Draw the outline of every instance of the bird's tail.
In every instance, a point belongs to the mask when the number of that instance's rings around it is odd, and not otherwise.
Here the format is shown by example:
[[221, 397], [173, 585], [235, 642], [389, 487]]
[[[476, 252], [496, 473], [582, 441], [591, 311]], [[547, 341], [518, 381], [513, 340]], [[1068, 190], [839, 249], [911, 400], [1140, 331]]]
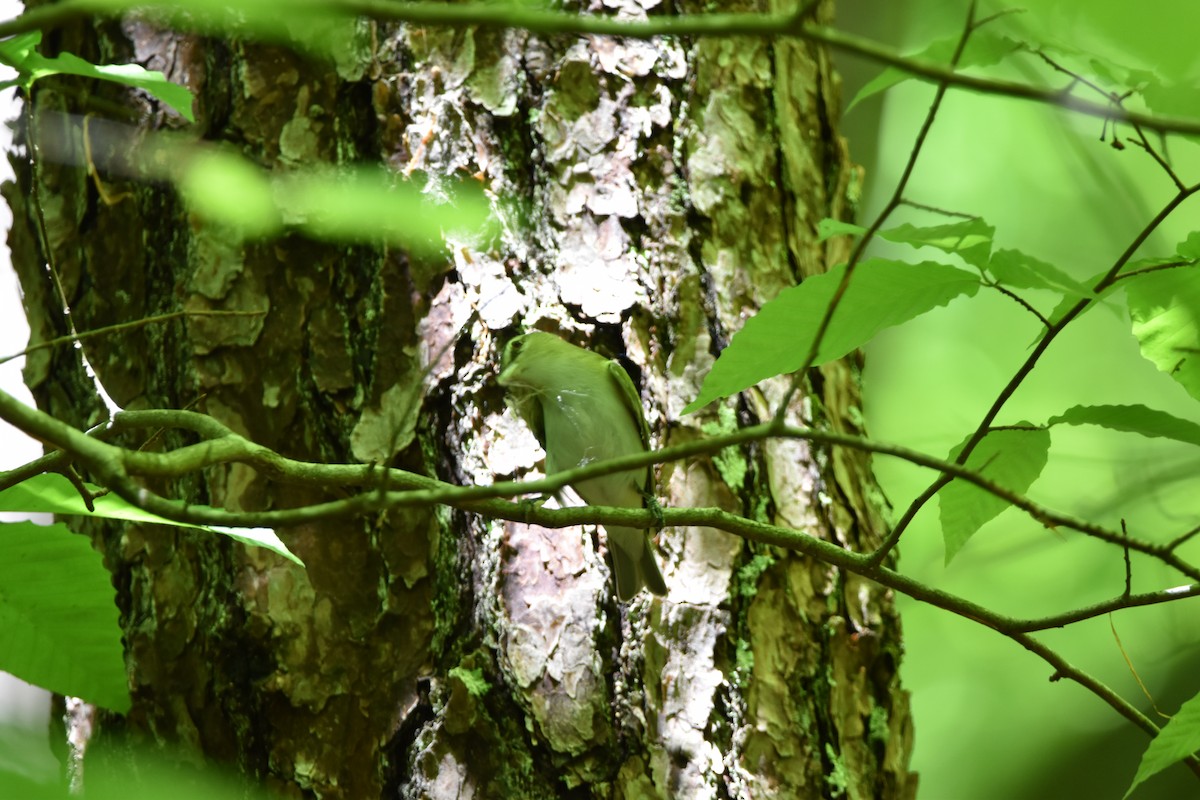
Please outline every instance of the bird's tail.
[[651, 543], [645, 531], [614, 526], [608, 529], [609, 549], [618, 598], [623, 602], [630, 601], [643, 587], [658, 596], [666, 596], [667, 588]]

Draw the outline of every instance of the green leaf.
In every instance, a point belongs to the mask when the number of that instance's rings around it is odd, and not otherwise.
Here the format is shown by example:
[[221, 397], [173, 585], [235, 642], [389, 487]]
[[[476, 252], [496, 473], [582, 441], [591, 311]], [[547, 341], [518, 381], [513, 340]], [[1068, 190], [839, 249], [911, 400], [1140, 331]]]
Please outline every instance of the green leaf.
[[1014, 249], [1001, 249], [992, 254], [986, 269], [1000, 284], [1013, 289], [1043, 289], [1061, 293], [1075, 300], [1092, 296], [1091, 290], [1086, 286], [1076, 281], [1067, 274], [1053, 265]]
[[[93, 500], [95, 511], [89, 511], [81, 496], [68, 480], [59, 474], [42, 474], [26, 480], [0, 492], [0, 511], [26, 513], [49, 513], [66, 515], [93, 516], [147, 524], [159, 524], [190, 528], [205, 532], [224, 535], [249, 545], [266, 548], [303, 567], [303, 562], [289, 550], [271, 530], [262, 529], [210, 527], [172, 521], [134, 506], [111, 492]], [[84, 483], [85, 489], [94, 494], [99, 493], [101, 488]]]
[[1151, 742], [1144, 753], [1136, 774], [1124, 797], [1128, 798], [1135, 788], [1145, 780], [1190, 755], [1200, 749], [1200, 695], [1196, 695], [1182, 704], [1180, 708], [1162, 728]]
[[867, 229], [858, 225], [830, 218], [824, 218], [817, 225], [818, 241], [824, 241], [832, 237], [841, 235], [860, 236], [864, 234]]
[[70, 74], [110, 81], [143, 90], [173, 109], [189, 122], [195, 122], [193, 108], [194, 96], [188, 88], [171, 82], [161, 72], [147, 70], [136, 64], [93, 65], [70, 53], [63, 53], [56, 57], [49, 59], [43, 57], [39, 66], [34, 72], [34, 79], [54, 74]]
[[73, 54], [65, 52], [53, 58], [43, 56], [35, 50], [41, 40], [40, 31], [17, 36], [0, 43], [0, 62], [6, 63], [21, 73], [23, 82], [27, 86], [38, 79], [57, 74], [68, 74], [114, 82], [143, 90], [169, 106], [190, 122], [196, 121], [192, 109], [194, 97], [188, 88], [169, 81], [161, 72], [147, 70], [136, 64], [110, 65], [94, 65]]
[[1146, 437], [1166, 438], [1200, 446], [1200, 424], [1176, 417], [1166, 412], [1141, 405], [1112, 405], [1082, 406], [1073, 407], [1050, 419], [1047, 424], [1096, 425], [1117, 431], [1136, 433]]
[[[31, 513], [43, 513], [86, 516], [90, 515], [141, 523], [165, 524], [197, 528], [201, 526], [171, 522], [134, 506], [113, 493], [94, 498], [95, 512], [89, 511], [83, 499], [70, 481], [58, 473], [48, 473], [35, 476], [0, 492], [0, 512]], [[103, 490], [98, 487], [83, 483], [89, 492], [98, 493]]]
[[24, 522], [0, 524], [0, 668], [29, 682], [63, 694], [77, 696], [122, 714], [130, 707], [115, 591], [101, 556], [86, 537], [74, 534], [61, 524], [44, 527]]
[[[976, 31], [969, 40], [959, 61], [958, 70], [974, 66], [987, 66], [997, 63], [1011, 53], [1022, 47], [1021, 43], [1008, 37], [984, 31]], [[847, 107], [847, 113], [860, 102], [891, 87], [910, 79], [933, 80], [914, 75], [894, 67], [889, 67], [859, 90]], [[933, 42], [920, 52], [907, 56], [905, 60], [914, 60], [948, 66], [959, 41], [957, 36]]]
[[1140, 93], [1145, 100], [1147, 108], [1153, 112], [1166, 116], [1197, 117], [1197, 110], [1200, 106], [1200, 88], [1194, 82], [1168, 83], [1158, 80], [1148, 81]]
[[[1121, 287], [1121, 283], [1110, 283], [1097, 295], [1088, 291], [1095, 298], [1090, 304], [1086, 306], [1076, 319], [1080, 318], [1100, 306], [1106, 307], [1123, 321], [1125, 317], [1125, 308], [1119, 304], [1111, 302], [1108, 298], [1114, 291]], [[1058, 323], [1070, 309], [1079, 303], [1082, 298], [1067, 292], [1059, 301], [1047, 319], [1053, 325]], [[1106, 270], [1092, 276], [1080, 284], [1085, 287], [1097, 285], [1107, 274]], [[1033, 342], [1040, 340], [1045, 334], [1045, 329], [1040, 329], [1034, 338]]]
[[968, 263], [984, 268], [988, 263], [995, 228], [981, 218], [975, 217], [956, 222], [934, 226], [914, 226], [906, 223], [879, 233], [881, 237], [894, 242], [908, 244], [916, 248], [930, 246], [961, 257]]
[[1184, 241], [1179, 243], [1176, 251], [1178, 255], [1185, 259], [1191, 260], [1200, 259], [1200, 231], [1193, 231]]
[[[42, 37], [41, 32], [37, 30], [19, 34], [7, 39], [0, 40], [0, 62], [11, 67], [19, 72], [29, 72], [23, 66], [29, 57], [30, 53], [34, 53], [37, 46], [40, 42]], [[24, 81], [20, 82], [25, 85]]]
[[[1051, 435], [1046, 428], [1023, 428], [990, 430], [972, 452], [965, 466], [1017, 494], [1024, 494], [1040, 475], [1047, 462]], [[940, 515], [946, 552], [947, 564], [979, 529], [1010, 506], [1009, 502], [957, 478], [938, 492]], [[968, 440], [964, 439], [946, 458], [956, 460]]]
[[[797, 286], [786, 289], [750, 318], [715, 362], [696, 399], [683, 410], [686, 414], [696, 410], [718, 398], [732, 395], [770, 377], [798, 370], [803, 364], [825, 312], [846, 270], [841, 264], [826, 273], [810, 277]], [[980, 286], [978, 277], [958, 268], [932, 262], [913, 264], [874, 258], [859, 264], [822, 340], [814, 366], [836, 359], [871, 340], [879, 331], [914, 318], [961, 295], [973, 295]]]
[[1125, 281], [1133, 333], [1139, 343], [1142, 355], [1175, 380], [1193, 397], [1200, 399], [1200, 282], [1196, 266], [1153, 272]]

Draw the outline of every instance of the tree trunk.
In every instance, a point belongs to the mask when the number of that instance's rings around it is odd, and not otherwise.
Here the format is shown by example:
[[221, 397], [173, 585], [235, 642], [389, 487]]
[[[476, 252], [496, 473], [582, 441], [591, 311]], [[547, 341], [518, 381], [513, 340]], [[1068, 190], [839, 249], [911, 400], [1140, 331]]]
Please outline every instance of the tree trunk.
[[[95, 62], [137, 61], [193, 88], [202, 138], [230, 143], [270, 170], [381, 160], [437, 193], [457, 181], [482, 181], [504, 223], [495, 242], [450, 241], [445, 260], [382, 249], [318, 244], [298, 236], [242, 245], [187, 212], [171, 189], [103, 174], [93, 183], [84, 164], [18, 159], [12, 240], [35, 342], [66, 333], [57, 291], [41, 268], [37, 202], [75, 326], [81, 331], [179, 309], [265, 310], [265, 316], [167, 323], [86, 341], [83, 349], [112, 400], [126, 409], [195, 406], [253, 440], [295, 458], [336, 462], [383, 462], [460, 483], [488, 483], [536, 469], [540, 454], [494, 382], [499, 349], [519, 329], [541, 327], [627, 358], [659, 447], [698, 438], [704, 427], [766, 420], [785, 393], [781, 379], [696, 415], [680, 416], [719, 350], [755, 310], [781, 290], [846, 258], [836, 244], [815, 242], [821, 217], [853, 218], [858, 176], [837, 133], [838, 87], [826, 52], [798, 41], [754, 39], [634, 40], [360, 23], [336, 63], [269, 46], [174, 34], [132, 21], [71, 27], [56, 44]], [[900, 627], [890, 596], [872, 584], [812, 560], [709, 529], [667, 529], [657, 538], [670, 595], [617, 604], [596, 527], [550, 530], [434, 508], [400, 508], [369, 517], [278, 531], [308, 567], [176, 527], [91, 528], [117, 585], [134, 706], [128, 716], [103, 715], [95, 740], [161, 741], [227, 764], [291, 797], [911, 797], [909, 702], [899, 683]], [[862, 550], [884, 534], [880, 497], [865, 454], [783, 441], [661, 467], [657, 486], [664, 506], [720, 506]], [[272, 482], [236, 464], [154, 488], [229, 509], [289, 508], [338, 496]], [[72, 79], [38, 84], [34, 131], [57, 125], [83, 153], [82, 117], [101, 99], [121, 101], [152, 128], [184, 126], [150, 101]], [[44, 411], [83, 426], [103, 412], [73, 349], [32, 354], [26, 377]], [[795, 420], [861, 433], [857, 360], [815, 369], [790, 410]], [[162, 449], [188, 440], [171, 433], [149, 444]], [[92, 148], [125, 146], [109, 137]]]

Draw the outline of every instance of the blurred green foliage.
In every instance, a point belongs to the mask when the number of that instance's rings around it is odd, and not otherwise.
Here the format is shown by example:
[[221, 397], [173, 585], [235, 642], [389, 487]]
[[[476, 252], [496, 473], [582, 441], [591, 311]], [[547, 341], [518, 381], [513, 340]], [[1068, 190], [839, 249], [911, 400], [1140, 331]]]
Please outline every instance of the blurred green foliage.
[[[988, 798], [1120, 797], [1150, 740], [1094, 697], [1068, 682], [1053, 682], [1046, 664], [981, 626], [902, 598], [906, 638], [905, 683], [913, 693], [920, 798]], [[1166, 174], [1139, 148], [1114, 149], [1102, 121], [1027, 102], [952, 91], [934, 127], [907, 194], [915, 201], [984, 217], [995, 226], [997, 245], [1036, 254], [1080, 282], [1106, 271], [1175, 191]], [[972, 430], [1039, 335], [1039, 322], [1005, 297], [979, 295], [882, 334], [868, 349], [866, 402], [871, 436], [944, 454]], [[1121, 549], [1047, 529], [1011, 509], [989, 523], [945, 566], [936, 510], [929, 506], [901, 541], [901, 567], [907, 574], [1005, 613], [1035, 617], [1116, 596], [1123, 588], [1125, 569]], [[1030, 491], [1033, 498], [1059, 509], [1157, 541], [1167, 541], [1200, 515], [1200, 493], [1194, 490], [1200, 455], [1193, 445], [1094, 428], [1055, 428], [1047, 467]], [[1081, 317], [1055, 342], [1008, 405], [999, 423], [1050, 417], [1076, 405], [1145, 405], [1200, 422], [1200, 410], [1179, 384], [1145, 360], [1132, 337], [1123, 292], [1116, 292], [1104, 311]], [[1060, 631], [1038, 636], [1162, 721], [1144, 698], [1122, 655], [1122, 646], [1161, 709], [1168, 713], [1197, 691], [1200, 623], [1193, 601], [1117, 613]], [[1013, 35], [1153, 71], [1168, 85], [1195, 85], [1199, 77], [1192, 34], [1193, 4], [1173, 0], [1133, 9], [1127, 3], [1036, 0], [1006, 21]], [[863, 221], [869, 221], [892, 191], [934, 90], [911, 80], [861, 104], [846, 119], [855, 156], [870, 163]], [[911, 52], [961, 30], [968, 3], [959, 0], [908, 0], [864, 21], [870, 31]], [[935, 476], [896, 460], [877, 458], [876, 471], [895, 508], [902, 510]], [[1194, 199], [1150, 238], [1140, 255], [1173, 253], [1195, 225]], [[1137, 789], [1133, 798], [1174, 798], [1196, 794], [1195, 777], [1177, 765]], [[1027, 55], [985, 73], [1059, 87], [1069, 80]], [[1136, 555], [1132, 561], [1134, 591], [1162, 590], [1183, 579]], [[1164, 148], [1186, 182], [1200, 180], [1200, 155], [1192, 142], [1173, 136]], [[856, 29], [855, 5], [841, 3], [840, 24]], [[899, 255], [894, 245], [880, 242], [874, 255]], [[1181, 554], [1196, 561], [1200, 551], [1194, 544]], [[852, 64], [864, 83], [872, 70]]]

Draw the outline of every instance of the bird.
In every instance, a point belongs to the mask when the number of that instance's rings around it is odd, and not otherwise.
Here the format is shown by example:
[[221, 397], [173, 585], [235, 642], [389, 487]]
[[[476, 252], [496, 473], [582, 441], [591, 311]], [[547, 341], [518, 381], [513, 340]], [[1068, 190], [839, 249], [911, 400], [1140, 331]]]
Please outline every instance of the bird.
[[[546, 475], [648, 450], [649, 432], [638, 393], [626, 370], [617, 362], [570, 343], [553, 334], [539, 331], [520, 335], [509, 341], [503, 352], [497, 382], [506, 389], [509, 404], [526, 423], [545, 450]], [[606, 525], [610, 563], [618, 598], [626, 603], [644, 588], [661, 597], [668, 592], [647, 531], [622, 526]], [[571, 486], [587, 504], [644, 509], [651, 485], [651, 470], [648, 466], [579, 481]]]

